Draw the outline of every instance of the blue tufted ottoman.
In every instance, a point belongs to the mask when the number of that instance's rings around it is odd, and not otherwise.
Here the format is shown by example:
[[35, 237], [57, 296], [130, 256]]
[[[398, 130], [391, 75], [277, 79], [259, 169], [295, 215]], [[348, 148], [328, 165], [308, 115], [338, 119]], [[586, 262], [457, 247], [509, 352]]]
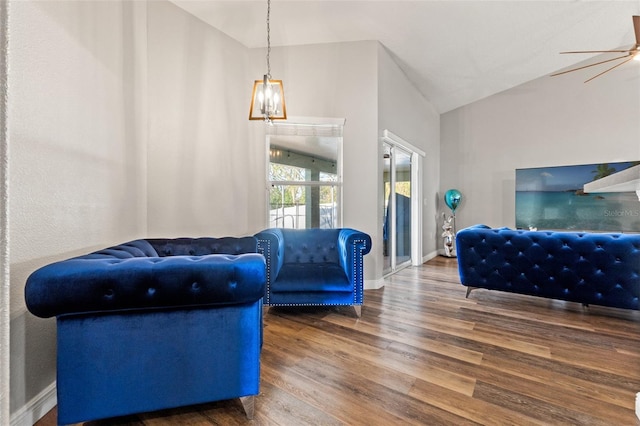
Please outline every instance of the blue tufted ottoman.
[[253, 414], [253, 396], [259, 393], [259, 367], [262, 332], [262, 306], [266, 277], [264, 257], [257, 253], [257, 241], [254, 237], [238, 238], [226, 237], [137, 240], [45, 266], [30, 274], [25, 289], [26, 306], [34, 315], [45, 318], [55, 316], [57, 323], [57, 372], [58, 424], [65, 424], [240, 397], [250, 419]]
[[483, 225], [476, 225], [457, 232], [456, 236], [458, 263], [461, 284], [468, 286], [467, 295], [472, 288], [498, 290], [595, 305], [638, 310], [640, 294], [640, 234], [534, 231], [513, 230], [507, 228], [493, 229]]

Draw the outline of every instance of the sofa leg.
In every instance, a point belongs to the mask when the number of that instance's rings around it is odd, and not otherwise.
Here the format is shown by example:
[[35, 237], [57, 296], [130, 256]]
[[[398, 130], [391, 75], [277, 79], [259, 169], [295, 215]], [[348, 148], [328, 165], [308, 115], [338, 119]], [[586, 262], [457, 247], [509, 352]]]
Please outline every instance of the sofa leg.
[[264, 315], [268, 314], [270, 307], [270, 305], [263, 305], [263, 315]]
[[247, 418], [247, 419], [251, 420], [254, 416], [255, 404], [255, 396], [251, 395], [253, 396], [240, 397], [240, 400], [246, 414]]
[[467, 287], [466, 295], [465, 298], [468, 298], [471, 291], [477, 288], [473, 287]]
[[360, 318], [361, 316], [361, 312], [362, 306], [360, 305], [353, 305], [354, 310], [357, 317]]

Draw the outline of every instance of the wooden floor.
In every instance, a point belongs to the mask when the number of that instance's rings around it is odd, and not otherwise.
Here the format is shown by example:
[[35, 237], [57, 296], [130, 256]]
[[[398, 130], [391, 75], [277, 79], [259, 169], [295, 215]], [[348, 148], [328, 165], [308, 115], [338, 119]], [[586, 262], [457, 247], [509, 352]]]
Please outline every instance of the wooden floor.
[[[586, 309], [579, 304], [477, 289], [465, 300], [465, 287], [459, 284], [455, 259], [439, 257], [420, 267], [406, 269], [387, 279], [382, 289], [366, 291], [361, 319], [357, 319], [349, 309], [271, 309], [266, 316], [261, 368], [261, 391], [256, 400], [254, 421], [246, 420], [238, 399], [234, 400], [84, 424], [93, 426], [116, 425], [384, 425], [407, 424], [432, 425], [640, 425], [635, 413], [635, 393], [640, 391], [640, 312], [592, 306]], [[55, 409], [36, 425], [43, 426], [55, 424]]]

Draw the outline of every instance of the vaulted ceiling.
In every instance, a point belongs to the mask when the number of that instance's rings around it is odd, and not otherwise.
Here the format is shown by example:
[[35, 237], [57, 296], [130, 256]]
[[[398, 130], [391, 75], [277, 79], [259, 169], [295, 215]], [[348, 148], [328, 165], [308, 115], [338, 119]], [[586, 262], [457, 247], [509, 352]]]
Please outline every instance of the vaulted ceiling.
[[[560, 50], [604, 50], [631, 47], [635, 42], [631, 15], [640, 15], [640, 0], [626, 1], [461, 1], [453, 0], [437, 1], [297, 0], [271, 0], [271, 47], [352, 41], [377, 40], [383, 45], [420, 92], [442, 113], [573, 65], [595, 55], [559, 55]], [[172, 0], [176, 4], [249, 48], [266, 47], [266, 1]], [[557, 78], [585, 79], [608, 67], [603, 65]], [[615, 70], [599, 78], [617, 78]], [[640, 63], [631, 63], [624, 66], [637, 66], [640, 79]]]

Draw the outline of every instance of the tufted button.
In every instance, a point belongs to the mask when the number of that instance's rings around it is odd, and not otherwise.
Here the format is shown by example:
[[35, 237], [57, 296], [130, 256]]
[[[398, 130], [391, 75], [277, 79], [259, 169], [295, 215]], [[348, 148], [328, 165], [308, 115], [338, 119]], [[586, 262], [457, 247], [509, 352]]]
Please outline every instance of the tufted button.
[[200, 288], [200, 284], [197, 282], [193, 282], [191, 286], [192, 290], [199, 290]]
[[105, 290], [104, 296], [107, 298], [112, 298], [114, 296], [114, 292], [113, 289], [109, 289]]
[[156, 292], [156, 289], [152, 287], [149, 287], [147, 291], [147, 293], [149, 296], [153, 296]]
[[191, 256], [195, 255], [195, 250], [193, 249], [191, 249], [188, 251], [189, 255], [193, 255]]

